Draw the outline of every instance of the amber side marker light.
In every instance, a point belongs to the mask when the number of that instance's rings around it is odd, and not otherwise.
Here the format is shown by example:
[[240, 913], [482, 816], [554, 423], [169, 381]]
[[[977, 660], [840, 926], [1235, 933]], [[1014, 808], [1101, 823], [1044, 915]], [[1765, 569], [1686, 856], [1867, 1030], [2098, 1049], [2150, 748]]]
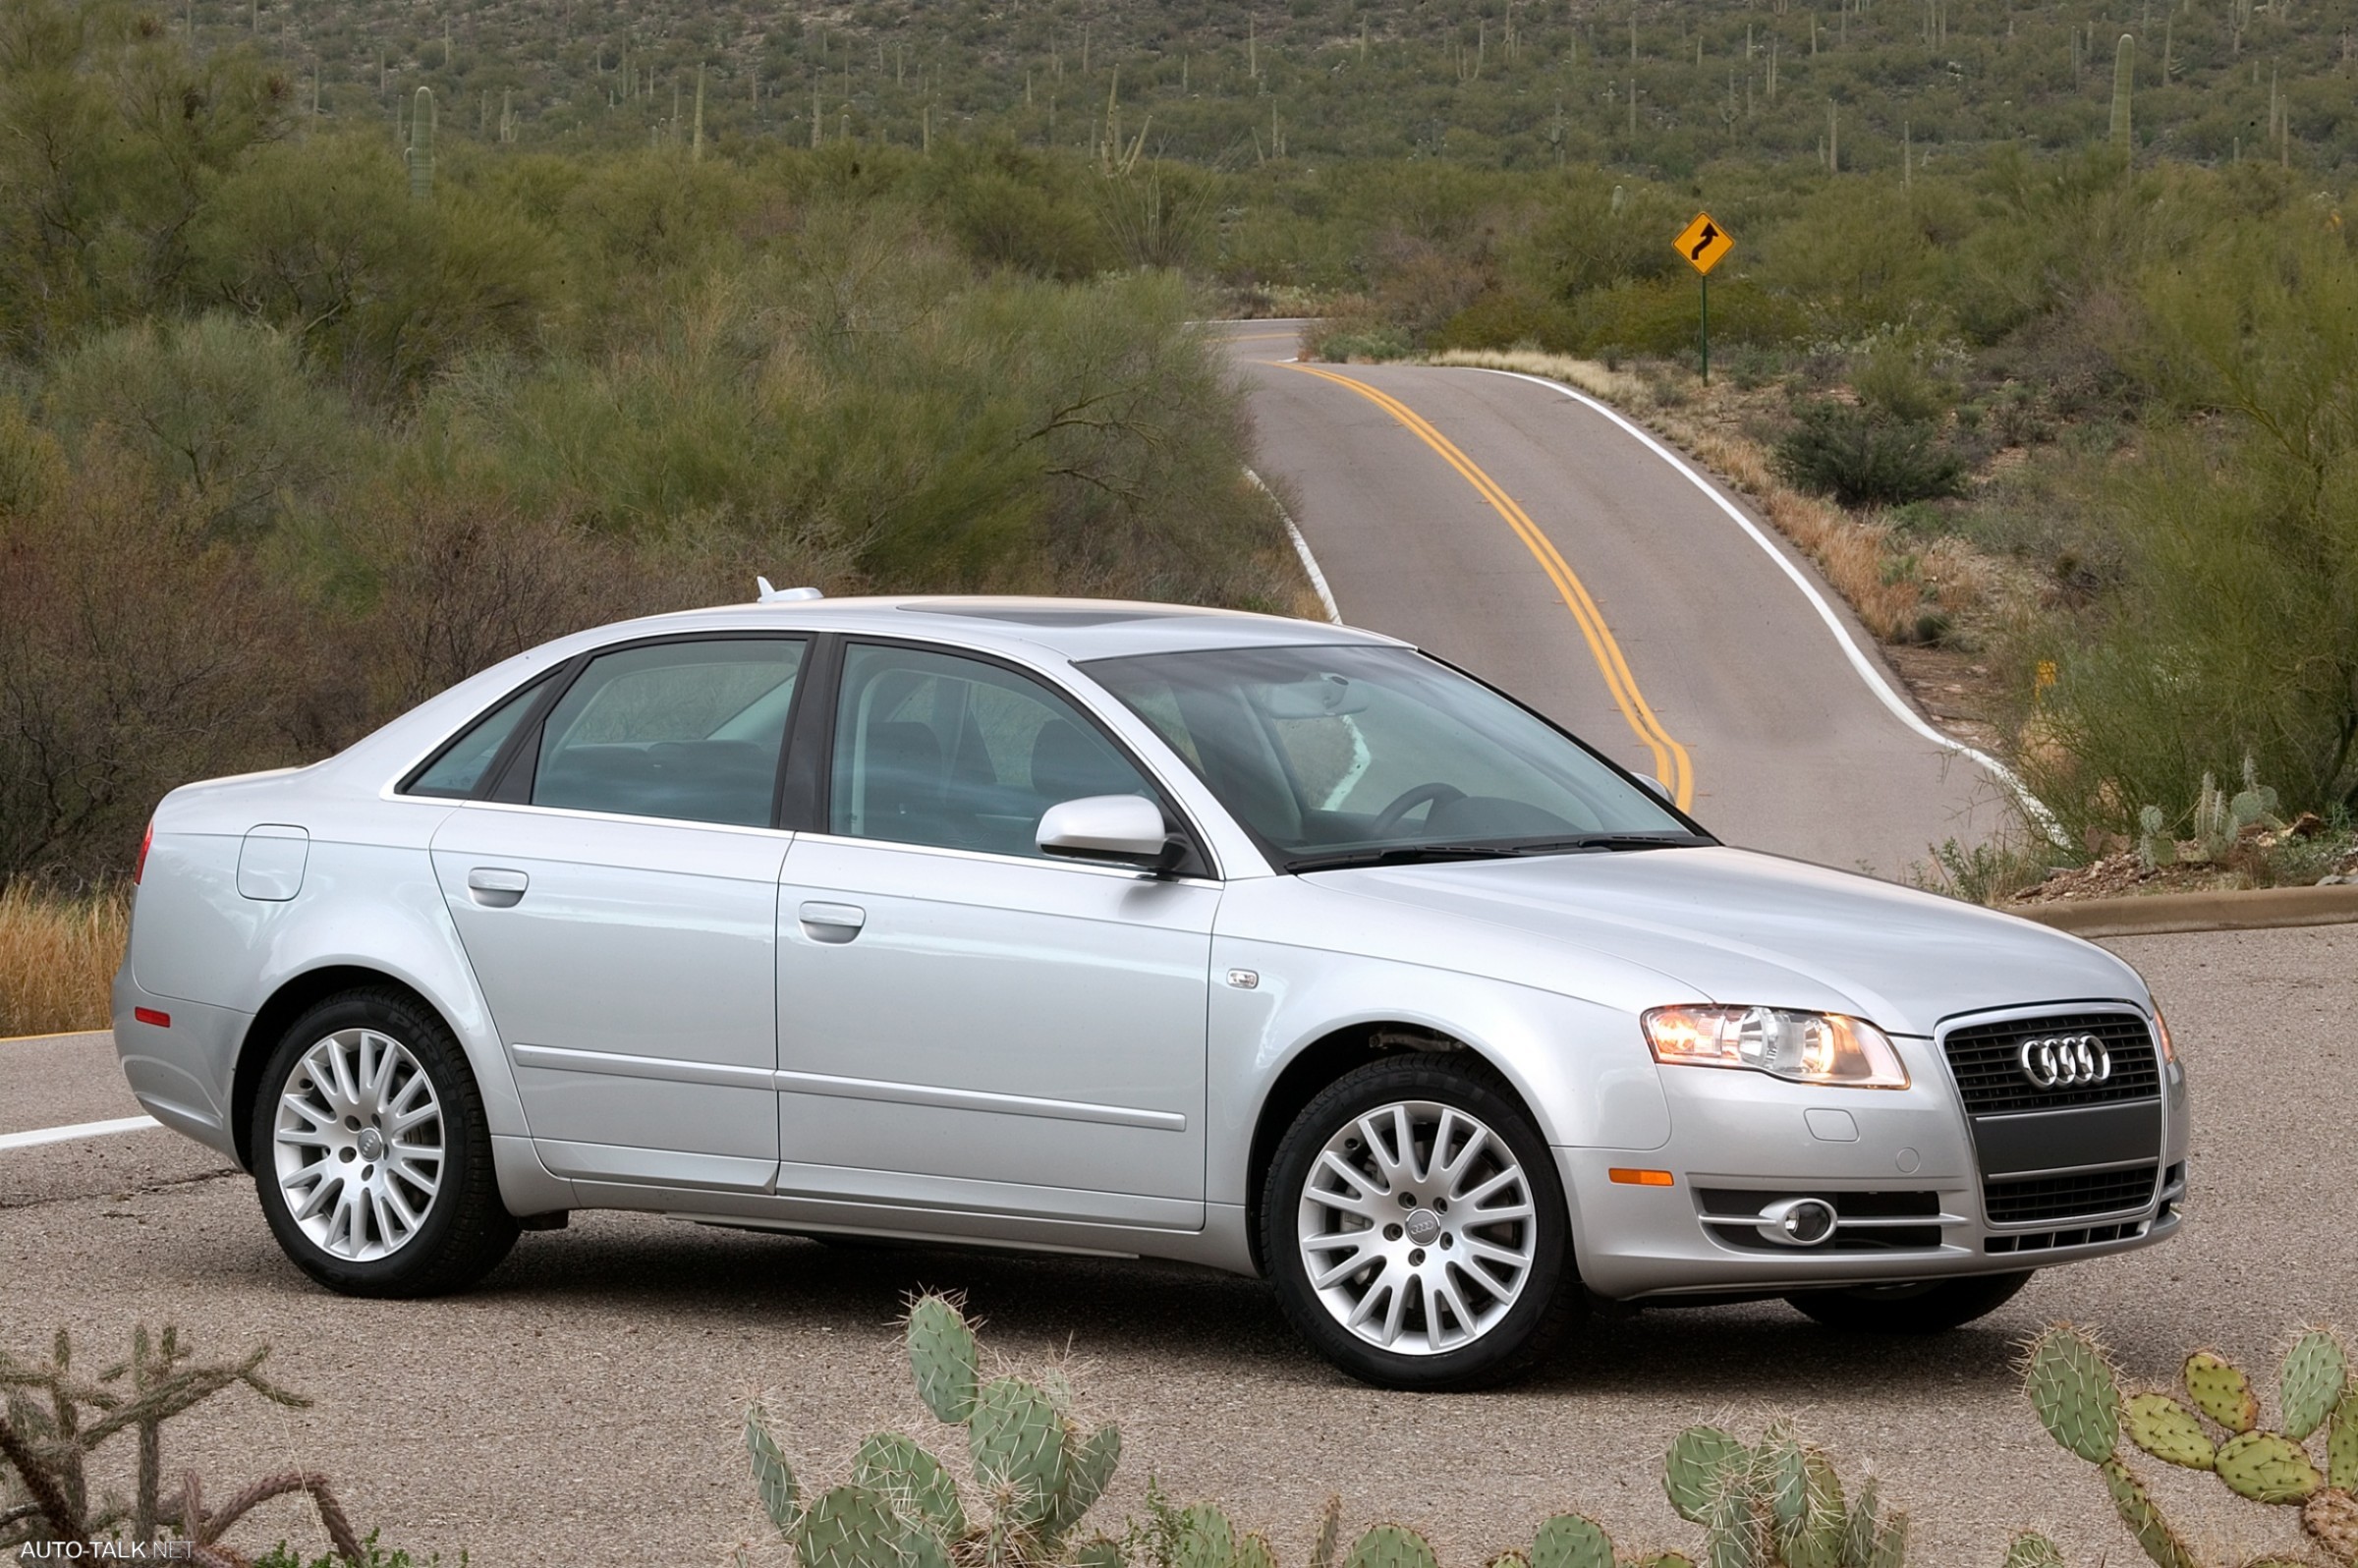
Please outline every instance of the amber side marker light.
[[1668, 1187], [1674, 1185], [1674, 1177], [1671, 1172], [1659, 1170], [1620, 1167], [1612, 1167], [1607, 1171], [1611, 1182], [1617, 1184], [1656, 1187]]

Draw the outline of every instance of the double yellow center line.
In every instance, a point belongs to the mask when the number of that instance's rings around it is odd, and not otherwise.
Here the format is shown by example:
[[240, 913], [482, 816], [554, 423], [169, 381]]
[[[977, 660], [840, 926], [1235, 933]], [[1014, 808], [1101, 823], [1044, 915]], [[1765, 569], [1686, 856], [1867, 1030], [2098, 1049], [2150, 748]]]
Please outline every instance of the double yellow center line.
[[1656, 771], [1682, 810], [1691, 809], [1694, 785], [1693, 765], [1686, 750], [1670, 735], [1646, 700], [1617, 643], [1594, 599], [1552, 542], [1500, 485], [1426, 420], [1393, 397], [1365, 382], [1296, 362], [1275, 362], [1347, 388], [1379, 406], [1457, 471], [1505, 521], [1551, 580], [1580, 629], [1616, 706], [1654, 758]]

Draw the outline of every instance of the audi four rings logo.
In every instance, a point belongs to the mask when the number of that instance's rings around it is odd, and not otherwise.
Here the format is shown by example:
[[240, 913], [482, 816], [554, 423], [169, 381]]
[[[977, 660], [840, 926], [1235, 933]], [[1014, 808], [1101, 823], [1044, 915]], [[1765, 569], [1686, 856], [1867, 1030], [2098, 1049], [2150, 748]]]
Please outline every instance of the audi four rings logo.
[[2047, 1090], [2095, 1085], [2107, 1080], [2111, 1071], [2111, 1060], [2105, 1044], [2092, 1035], [2024, 1039], [2017, 1057], [2023, 1074], [2036, 1088]]

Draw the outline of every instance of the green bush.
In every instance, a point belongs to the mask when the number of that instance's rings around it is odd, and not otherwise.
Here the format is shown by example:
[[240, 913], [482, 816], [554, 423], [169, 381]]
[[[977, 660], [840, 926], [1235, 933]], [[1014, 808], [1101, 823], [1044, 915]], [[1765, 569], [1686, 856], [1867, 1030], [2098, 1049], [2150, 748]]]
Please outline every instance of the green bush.
[[1964, 467], [1962, 459], [1942, 446], [1931, 425], [1894, 419], [1871, 410], [1828, 400], [1805, 406], [1794, 428], [1777, 443], [1774, 456], [1778, 471], [1792, 483], [1849, 506], [1895, 506], [1962, 493]]

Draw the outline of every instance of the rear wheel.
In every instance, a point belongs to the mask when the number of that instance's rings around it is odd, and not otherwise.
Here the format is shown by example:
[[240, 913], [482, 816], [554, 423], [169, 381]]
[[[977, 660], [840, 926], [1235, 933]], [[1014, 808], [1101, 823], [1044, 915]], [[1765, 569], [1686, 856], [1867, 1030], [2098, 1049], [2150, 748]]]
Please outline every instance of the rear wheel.
[[1825, 1326], [1856, 1332], [1902, 1334], [1928, 1334], [1949, 1330], [1990, 1314], [2013, 1298], [2032, 1279], [2032, 1270], [1933, 1281], [1920, 1281], [1790, 1294], [1788, 1304]]
[[499, 1198], [481, 1097], [460, 1047], [441, 1020], [411, 995], [390, 988], [336, 995], [314, 1006], [288, 1031], [264, 1070], [253, 1121], [254, 1175], [263, 1212], [287, 1256], [316, 1281], [345, 1294], [414, 1298], [461, 1289], [489, 1272], [511, 1250], [520, 1228]]
[[1471, 1057], [1434, 1053], [1381, 1059], [1345, 1074], [1307, 1106], [1278, 1145], [1263, 1204], [1263, 1245], [1282, 1305], [1299, 1331], [1340, 1368], [1371, 1384], [1407, 1389], [1463, 1389], [1503, 1382], [1536, 1365], [1561, 1333], [1573, 1297], [1566, 1207], [1546, 1146], [1493, 1073]]

